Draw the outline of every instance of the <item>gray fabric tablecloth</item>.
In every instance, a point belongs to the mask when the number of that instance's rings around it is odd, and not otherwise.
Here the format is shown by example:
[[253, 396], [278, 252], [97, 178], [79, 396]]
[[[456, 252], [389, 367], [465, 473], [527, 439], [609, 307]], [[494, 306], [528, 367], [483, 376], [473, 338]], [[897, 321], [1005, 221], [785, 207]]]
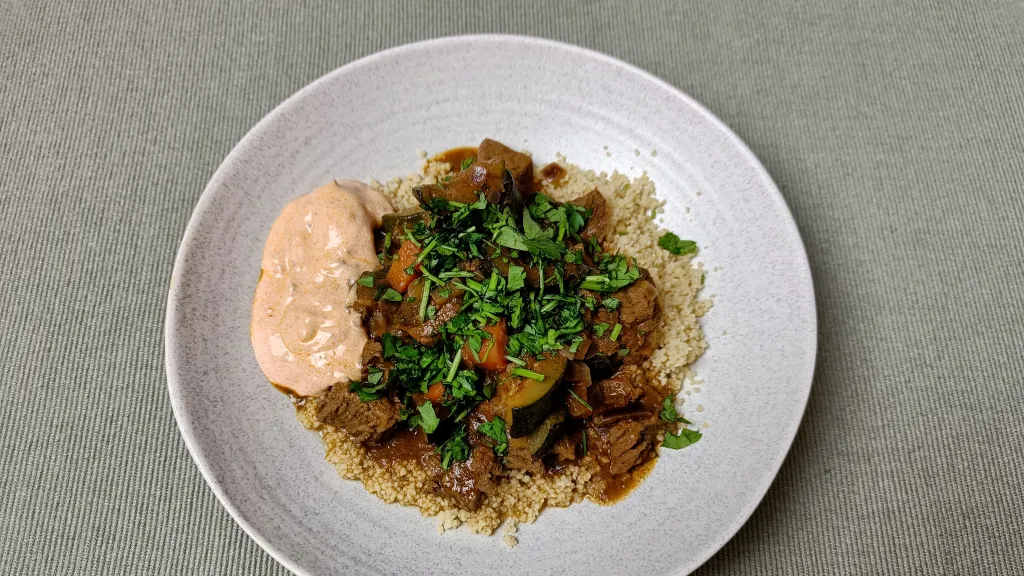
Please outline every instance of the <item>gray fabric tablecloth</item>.
[[703, 574], [1024, 574], [1024, 362], [1024, 5], [1018, 1], [910, 2], [587, 1], [474, 4], [466, 1], [310, 2], [39, 2], [0, 1], [0, 574], [280, 574], [285, 572], [235, 525], [204, 483], [178, 435], [165, 388], [162, 328], [168, 282], [179, 238], [206, 182], [231, 147], [273, 106], [315, 78], [353, 59], [404, 42], [463, 32], [510, 32], [560, 39], [606, 52], [651, 71], [700, 100], [745, 139], [777, 181], [800, 226], [810, 255], [820, 312], [819, 366], [805, 419], [787, 462], [761, 506], [737, 536], [699, 571]]

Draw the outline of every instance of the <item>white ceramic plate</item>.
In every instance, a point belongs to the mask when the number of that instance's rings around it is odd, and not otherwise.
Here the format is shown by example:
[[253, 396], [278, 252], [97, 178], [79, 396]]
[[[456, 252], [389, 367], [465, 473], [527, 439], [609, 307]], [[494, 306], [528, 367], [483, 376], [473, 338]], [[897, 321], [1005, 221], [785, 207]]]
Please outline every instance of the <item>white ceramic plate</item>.
[[[298, 574], [588, 574], [685, 574], [703, 563], [739, 529], [768, 489], [796, 433], [809, 393], [816, 351], [816, 314], [808, 262], [795, 224], [773, 181], [745, 145], [708, 111], [676, 89], [638, 69], [593, 51], [537, 39], [502, 36], [471, 36], [436, 40], [395, 48], [349, 64], [310, 84], [270, 113], [236, 146], [210, 181], [188, 225], [174, 266], [166, 319], [166, 364], [171, 402], [184, 440], [207, 482], [236, 521], [277, 560]], [[521, 527], [521, 545], [509, 551], [497, 537], [485, 538], [460, 531], [437, 536], [434, 522], [413, 509], [384, 504], [355, 482], [341, 480], [326, 461], [320, 439], [300, 426], [288, 399], [268, 384], [254, 359], [247, 328], [263, 244], [270, 225], [286, 202], [333, 178], [386, 179], [418, 169], [417, 149], [437, 153], [457, 145], [471, 145], [488, 136], [531, 151], [539, 163], [553, 159], [557, 151], [583, 167], [634, 174], [646, 170], [667, 202], [666, 226], [699, 242], [708, 271], [705, 293], [715, 304], [702, 323], [711, 346], [695, 368], [705, 383], [699, 395], [688, 398], [686, 414], [709, 425], [701, 442], [682, 451], [666, 451], [650, 477], [624, 501], [608, 508], [589, 503], [545, 511], [535, 524]]]

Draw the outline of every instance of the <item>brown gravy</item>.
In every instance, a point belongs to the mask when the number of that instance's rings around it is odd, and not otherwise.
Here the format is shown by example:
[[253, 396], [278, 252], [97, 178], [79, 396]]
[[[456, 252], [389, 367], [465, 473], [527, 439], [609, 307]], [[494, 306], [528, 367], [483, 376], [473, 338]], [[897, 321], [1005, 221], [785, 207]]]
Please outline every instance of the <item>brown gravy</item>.
[[398, 431], [382, 444], [368, 447], [368, 456], [376, 462], [386, 465], [402, 462], [420, 461], [423, 455], [433, 452], [436, 448], [428, 442], [425, 433], [418, 427], [416, 430], [402, 429]]
[[605, 487], [602, 495], [595, 501], [603, 505], [611, 505], [623, 499], [647, 477], [653, 469], [657, 460], [656, 456], [626, 473], [615, 476], [608, 474], [607, 469], [602, 466], [599, 470], [598, 475], [603, 478]]
[[432, 158], [435, 161], [448, 163], [451, 171], [455, 173], [459, 172], [462, 164], [464, 161], [476, 158], [478, 151], [478, 147], [458, 147], [446, 151]]

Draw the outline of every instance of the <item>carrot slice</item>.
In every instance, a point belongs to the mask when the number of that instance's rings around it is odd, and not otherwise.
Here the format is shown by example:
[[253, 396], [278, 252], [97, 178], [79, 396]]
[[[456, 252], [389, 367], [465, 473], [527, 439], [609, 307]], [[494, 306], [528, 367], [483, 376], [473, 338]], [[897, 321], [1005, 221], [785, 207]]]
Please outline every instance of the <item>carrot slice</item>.
[[[398, 252], [389, 269], [386, 278], [391, 287], [400, 293], [404, 293], [413, 280], [419, 276], [415, 263], [420, 250], [415, 244], [407, 240], [402, 242]], [[412, 274], [406, 273], [409, 268], [413, 268]]]
[[462, 358], [485, 370], [497, 371], [505, 368], [507, 364], [506, 355], [506, 348], [508, 341], [507, 322], [503, 319], [496, 324], [482, 328], [490, 337], [483, 339], [480, 350], [477, 355], [481, 359], [477, 363], [468, 343], [464, 344]]
[[434, 404], [440, 404], [442, 400], [445, 390], [443, 382], [437, 382], [437, 383], [430, 385], [426, 394], [426, 398]]

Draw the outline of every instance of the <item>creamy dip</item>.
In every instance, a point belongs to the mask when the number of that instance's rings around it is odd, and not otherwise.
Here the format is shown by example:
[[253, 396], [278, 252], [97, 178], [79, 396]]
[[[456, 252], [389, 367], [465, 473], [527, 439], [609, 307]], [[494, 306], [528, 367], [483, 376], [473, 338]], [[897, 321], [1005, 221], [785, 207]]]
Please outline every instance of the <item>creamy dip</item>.
[[380, 226], [382, 216], [393, 211], [391, 204], [380, 192], [358, 181], [334, 181], [287, 204], [272, 226], [263, 252], [261, 273], [253, 305], [251, 325], [251, 338], [257, 360], [266, 377], [275, 385], [301, 396], [314, 395], [335, 383], [360, 379], [360, 358], [367, 336], [358, 313], [349, 309], [347, 303], [355, 281], [362, 273], [379, 267], [373, 240], [373, 229]]

